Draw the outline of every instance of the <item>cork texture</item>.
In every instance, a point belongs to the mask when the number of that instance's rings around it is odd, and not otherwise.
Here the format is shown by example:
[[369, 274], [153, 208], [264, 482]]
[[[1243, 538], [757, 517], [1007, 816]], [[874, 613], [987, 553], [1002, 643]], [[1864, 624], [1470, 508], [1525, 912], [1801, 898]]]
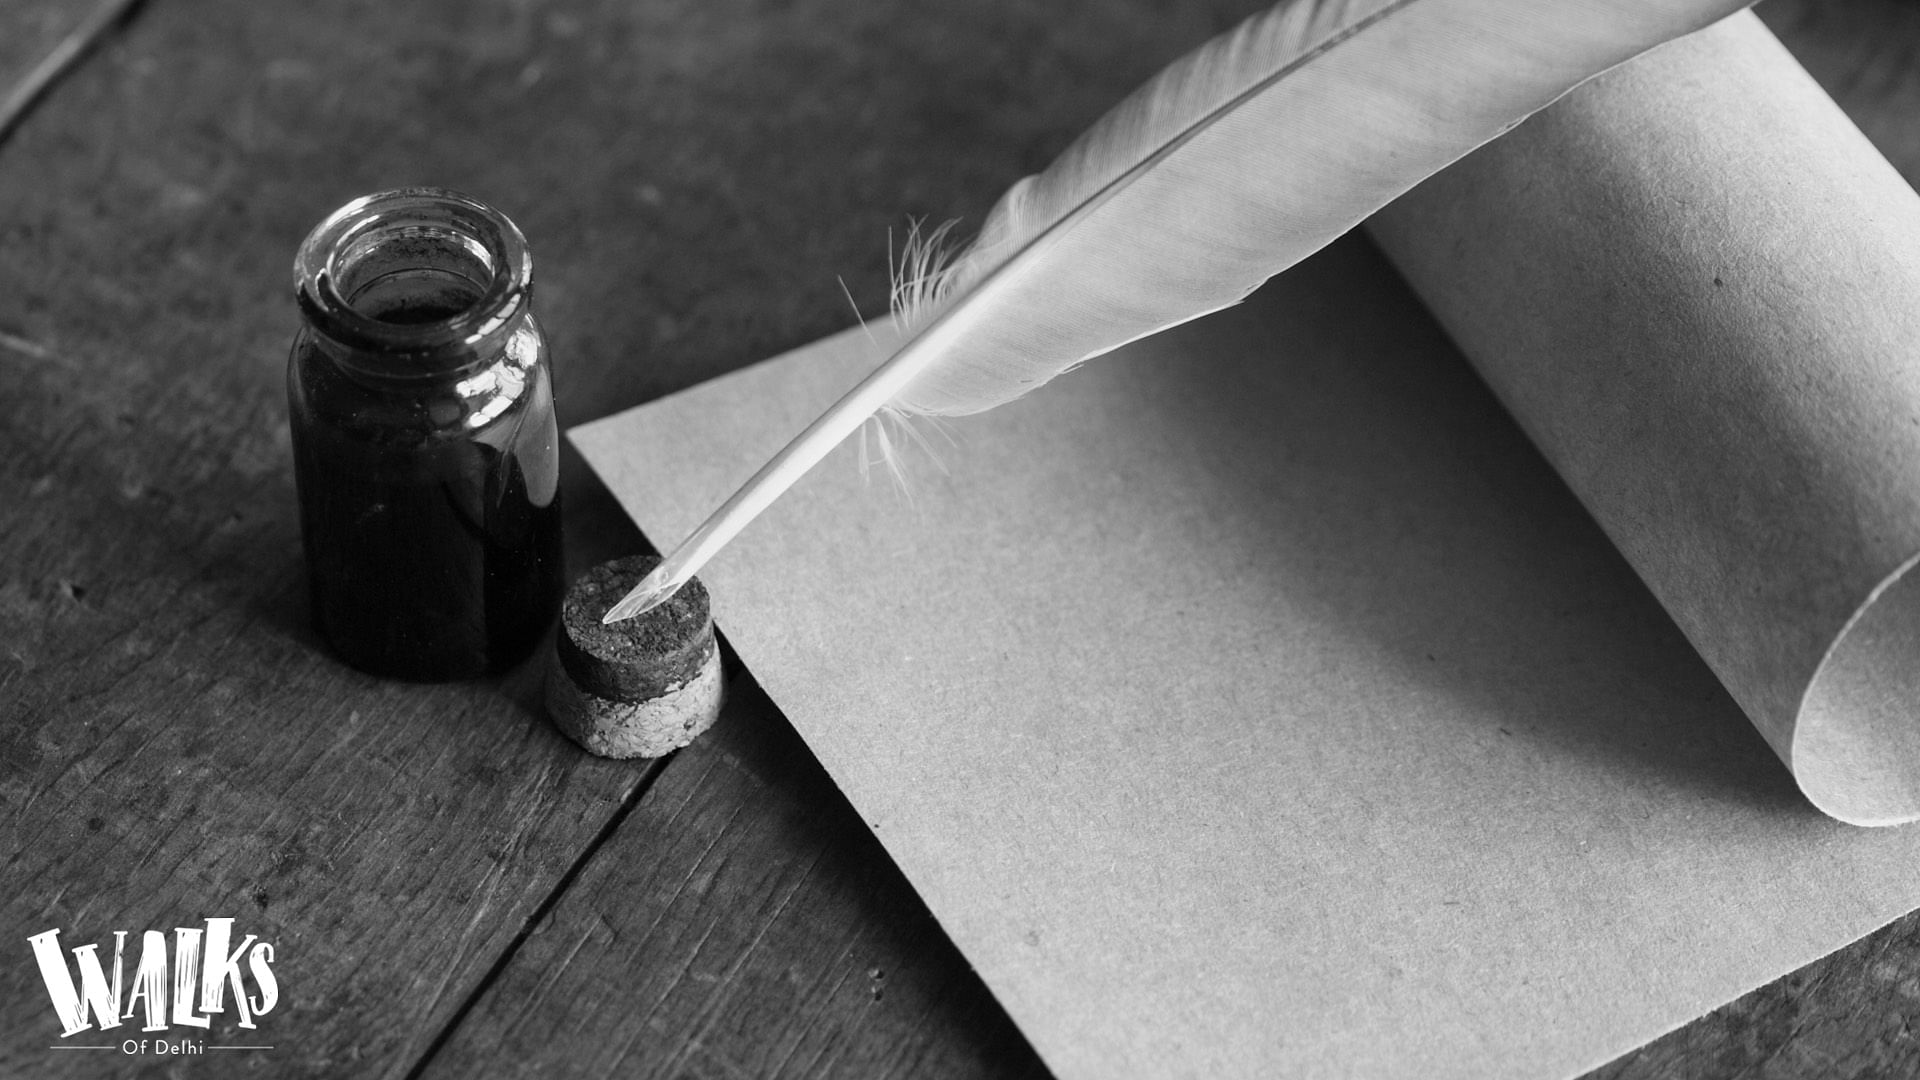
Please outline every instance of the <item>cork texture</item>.
[[598, 565], [580, 576], [571, 586], [563, 604], [556, 650], [563, 672], [585, 692], [615, 701], [640, 702], [655, 698], [695, 678], [713, 650], [713, 628], [709, 598], [705, 587], [695, 578], [666, 603], [645, 614], [607, 626], [600, 620], [658, 561], [657, 556], [643, 555], [615, 559]]

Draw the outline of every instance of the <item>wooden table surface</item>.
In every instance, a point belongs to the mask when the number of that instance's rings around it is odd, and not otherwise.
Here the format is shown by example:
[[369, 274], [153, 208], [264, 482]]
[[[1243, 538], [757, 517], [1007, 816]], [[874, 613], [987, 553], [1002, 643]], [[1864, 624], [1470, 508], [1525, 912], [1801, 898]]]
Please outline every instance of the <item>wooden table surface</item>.
[[[888, 234], [911, 215], [976, 220], [1010, 179], [1037, 168], [1122, 92], [1256, 4], [1151, 0], [903, 0], [145, 0], [36, 103], [0, 147], [0, 909], [0, 1076], [1042, 1076], [1046, 1071], [777, 710], [738, 669], [722, 723], [698, 744], [652, 765], [582, 755], [541, 718], [529, 669], [492, 682], [423, 686], [367, 678], [330, 659], [309, 628], [282, 395], [293, 249], [312, 223], [356, 193], [424, 182], [467, 189], [507, 211], [531, 237], [567, 424], [614, 412], [838, 329], [852, 317], [839, 278], [867, 312], [883, 304]], [[1610, 1077], [1920, 1076], [1920, 918], [1910, 917], [1595, 1072]], [[273, 944], [281, 1003], [248, 1033], [219, 1018], [204, 1043], [273, 1046], [188, 1057], [67, 1051], [25, 938], [58, 927], [67, 946], [214, 917]], [[1920, 179], [1920, 5], [1910, 0], [1770, 0], [1761, 13], [1905, 173]], [[94, 0], [0, 0], [0, 94], [94, 9]], [[577, 458], [568, 458], [565, 493], [570, 564], [577, 567], [645, 545]]]

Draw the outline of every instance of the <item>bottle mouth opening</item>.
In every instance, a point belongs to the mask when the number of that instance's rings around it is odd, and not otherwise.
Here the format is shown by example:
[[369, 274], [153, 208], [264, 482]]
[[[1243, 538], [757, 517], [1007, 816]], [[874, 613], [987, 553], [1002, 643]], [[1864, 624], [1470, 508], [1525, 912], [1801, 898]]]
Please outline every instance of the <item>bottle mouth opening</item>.
[[348, 203], [319, 224], [301, 245], [295, 261], [296, 294], [304, 315], [317, 332], [349, 350], [382, 356], [386, 374], [430, 373], [473, 352], [507, 329], [529, 306], [532, 262], [523, 235], [504, 215], [467, 195], [441, 188], [408, 188], [368, 195]]

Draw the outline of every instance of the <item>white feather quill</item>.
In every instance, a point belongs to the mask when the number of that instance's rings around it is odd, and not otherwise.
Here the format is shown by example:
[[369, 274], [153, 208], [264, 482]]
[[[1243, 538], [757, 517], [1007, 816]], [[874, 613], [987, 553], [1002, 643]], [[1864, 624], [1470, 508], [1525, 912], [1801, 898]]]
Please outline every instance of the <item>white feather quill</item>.
[[1045, 171], [1017, 182], [996, 204], [976, 241], [925, 284], [895, 322], [902, 341], [893, 355], [776, 455], [606, 616], [608, 623], [640, 613], [663, 601], [837, 444], [883, 408], [911, 415], [953, 416], [982, 411], [1020, 396], [1081, 362], [1148, 335], [1238, 302], [1265, 281], [1338, 237], [1387, 202], [1603, 70], [1743, 8], [1749, 0], [1291, 0], [1262, 13], [1171, 65], [1094, 125]]

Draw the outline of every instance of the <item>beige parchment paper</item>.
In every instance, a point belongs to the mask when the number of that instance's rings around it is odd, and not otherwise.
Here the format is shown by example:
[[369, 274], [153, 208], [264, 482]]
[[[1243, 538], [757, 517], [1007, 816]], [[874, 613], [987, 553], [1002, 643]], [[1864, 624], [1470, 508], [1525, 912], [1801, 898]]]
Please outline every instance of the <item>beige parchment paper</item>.
[[[1689, 640], [1395, 272], [1365, 240], [1353, 236], [1271, 283], [1245, 305], [1129, 347], [1019, 401], [931, 436], [943, 467], [913, 461], [911, 498], [859, 475], [854, 445], [840, 448], [703, 573], [726, 634], [1044, 1058], [1060, 1077], [1553, 1077], [1590, 1067], [1881, 925], [1920, 901], [1920, 831], [1854, 829], [1816, 811]], [[674, 541], [878, 358], [857, 330], [571, 433], [635, 519], [661, 544]], [[1718, 304], [1718, 292], [1622, 294], [1618, 303]], [[1724, 385], [1714, 415], [1760, 426], [1777, 413], [1744, 411]], [[1776, 504], [1733, 503], [1759, 526]]]

